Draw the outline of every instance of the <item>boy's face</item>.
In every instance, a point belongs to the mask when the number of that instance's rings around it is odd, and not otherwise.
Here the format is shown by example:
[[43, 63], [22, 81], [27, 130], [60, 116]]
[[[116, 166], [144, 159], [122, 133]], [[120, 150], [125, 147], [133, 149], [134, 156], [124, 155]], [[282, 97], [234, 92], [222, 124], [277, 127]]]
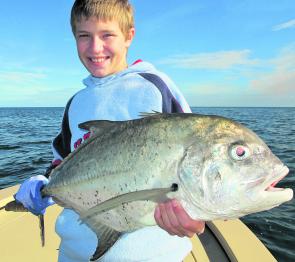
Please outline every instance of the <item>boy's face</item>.
[[77, 22], [75, 35], [78, 53], [80, 59], [83, 64], [92, 75], [96, 77], [104, 77], [118, 72], [124, 70], [127, 66], [126, 55], [127, 57], [127, 51], [132, 41], [134, 34], [134, 28], [131, 28], [127, 36], [123, 34], [117, 21], [105, 21], [99, 20], [94, 17], [90, 17], [89, 19], [82, 18], [80, 22]]

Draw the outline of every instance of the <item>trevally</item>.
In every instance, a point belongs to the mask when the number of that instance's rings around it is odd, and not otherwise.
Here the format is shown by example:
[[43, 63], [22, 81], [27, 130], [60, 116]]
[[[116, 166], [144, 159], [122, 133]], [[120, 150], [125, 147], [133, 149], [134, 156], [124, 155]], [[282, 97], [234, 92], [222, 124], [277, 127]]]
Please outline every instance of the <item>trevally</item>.
[[81, 223], [86, 223], [99, 237], [100, 243], [92, 259], [95, 260], [102, 256], [116, 241], [122, 232], [127, 232], [146, 226], [155, 225], [154, 214], [156, 203], [174, 198], [178, 200], [192, 218], [201, 220], [228, 219], [238, 218], [251, 213], [270, 209], [292, 199], [293, 190], [277, 188], [274, 186], [290, 171], [271, 151], [267, 146], [255, 133], [238, 123], [224, 117], [193, 114], [155, 114], [140, 119], [120, 122], [104, 121], [92, 121], [81, 124], [80, 128], [91, 131], [91, 136], [56, 168], [52, 171], [49, 184], [42, 190], [42, 194], [51, 196], [61, 206], [72, 209], [80, 215]]

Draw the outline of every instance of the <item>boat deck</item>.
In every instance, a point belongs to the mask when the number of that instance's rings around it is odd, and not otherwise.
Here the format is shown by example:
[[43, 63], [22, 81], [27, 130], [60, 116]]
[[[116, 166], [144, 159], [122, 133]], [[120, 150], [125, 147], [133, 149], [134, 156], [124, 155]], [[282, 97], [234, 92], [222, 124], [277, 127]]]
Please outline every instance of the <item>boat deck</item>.
[[[55, 205], [48, 208], [45, 217], [45, 247], [41, 248], [41, 243], [38, 218], [30, 213], [16, 212], [8, 212], [4, 210], [0, 210], [0, 240], [1, 254], [0, 258], [1, 262], [13, 262], [24, 261], [37, 262], [41, 261], [46, 262], [52, 262], [57, 261], [59, 241], [60, 241], [54, 230], [54, 226], [56, 218], [63, 208]], [[271, 262], [276, 260], [266, 248], [248, 228], [239, 220], [233, 220], [229, 221], [216, 221], [207, 223], [205, 233], [199, 237], [195, 236], [191, 239], [193, 245], [193, 249], [189, 255], [185, 258], [184, 262], [206, 262], [210, 261], [215, 262], [231, 261], [248, 262]], [[4, 190], [0, 190], [0, 207], [13, 200], [13, 195], [19, 187], [15, 186]]]

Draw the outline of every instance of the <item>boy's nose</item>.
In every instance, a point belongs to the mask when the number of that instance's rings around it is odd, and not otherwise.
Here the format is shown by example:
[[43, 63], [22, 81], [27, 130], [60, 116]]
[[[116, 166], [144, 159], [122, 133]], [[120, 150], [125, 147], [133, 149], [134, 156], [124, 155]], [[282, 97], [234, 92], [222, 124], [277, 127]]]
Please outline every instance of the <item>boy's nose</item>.
[[90, 47], [91, 51], [95, 53], [98, 53], [102, 51], [104, 46], [104, 42], [98, 37], [94, 37], [91, 42]]

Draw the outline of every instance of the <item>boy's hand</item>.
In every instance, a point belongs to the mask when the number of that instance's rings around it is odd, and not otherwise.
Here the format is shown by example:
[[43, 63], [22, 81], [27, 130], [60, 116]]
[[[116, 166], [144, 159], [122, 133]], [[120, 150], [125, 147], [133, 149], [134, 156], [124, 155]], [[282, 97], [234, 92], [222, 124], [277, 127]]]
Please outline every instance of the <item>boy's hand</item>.
[[156, 221], [159, 226], [170, 234], [173, 235], [177, 235], [180, 237], [185, 237], [183, 236], [192, 237], [195, 233], [200, 234], [204, 232], [205, 226], [205, 222], [192, 219], [183, 208], [180, 203], [174, 199], [164, 203], [160, 203], [156, 208], [154, 215]]

